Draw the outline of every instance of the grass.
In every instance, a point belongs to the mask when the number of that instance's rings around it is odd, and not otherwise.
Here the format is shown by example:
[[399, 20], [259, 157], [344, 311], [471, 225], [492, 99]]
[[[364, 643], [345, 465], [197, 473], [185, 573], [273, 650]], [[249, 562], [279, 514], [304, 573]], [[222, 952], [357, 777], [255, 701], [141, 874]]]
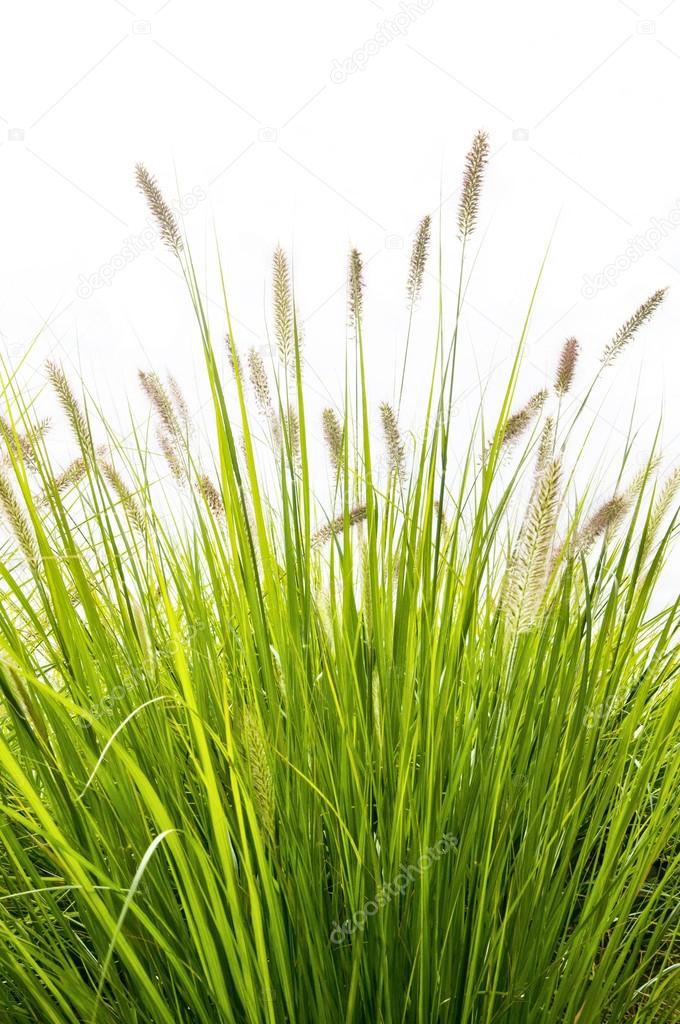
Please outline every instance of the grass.
[[[481, 412], [460, 465], [451, 458], [452, 398], [462, 301], [486, 154], [486, 138], [479, 135], [467, 160], [460, 210], [460, 288], [451, 337], [444, 337], [442, 305], [430, 391], [416, 445], [401, 435], [396, 408], [373, 406], [363, 373], [363, 273], [359, 251], [350, 254], [347, 382], [341, 412], [324, 412], [332, 501], [321, 500], [307, 415], [299, 328], [286, 256], [275, 253], [273, 336], [281, 360], [274, 378], [259, 355], [240, 352], [225, 293], [226, 342], [212, 338], [190, 252], [153, 178], [140, 168], [137, 179], [181, 268], [196, 316], [212, 403], [214, 460], [201, 463], [182, 393], [150, 372], [142, 376], [155, 436], [139, 426], [124, 445], [56, 365], [47, 374], [73, 436], [73, 462], [55, 466], [39, 405], [22, 397], [18, 372], [5, 368], [1, 502], [6, 528], [0, 564], [0, 1018], [10, 1024], [244, 1022], [669, 1023], [680, 1010], [680, 721], [678, 601], [660, 609], [654, 599], [677, 532], [677, 474], [665, 474], [654, 451], [642, 472], [629, 470], [629, 448], [620, 453], [619, 484], [599, 507], [574, 488], [573, 471], [583, 453], [575, 439], [588, 409], [574, 382], [578, 346], [566, 345], [554, 385], [517, 409], [515, 398], [531, 307], [493, 428]], [[419, 228], [407, 286], [413, 304], [420, 293], [431, 228], [427, 218]], [[654, 311], [642, 305], [603, 352], [602, 373]]]

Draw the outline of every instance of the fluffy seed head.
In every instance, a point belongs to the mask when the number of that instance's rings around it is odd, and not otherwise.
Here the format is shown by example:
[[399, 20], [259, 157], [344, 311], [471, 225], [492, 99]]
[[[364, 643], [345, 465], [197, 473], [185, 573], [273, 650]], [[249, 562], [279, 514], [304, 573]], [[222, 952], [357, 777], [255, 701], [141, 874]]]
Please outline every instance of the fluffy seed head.
[[575, 368], [579, 353], [579, 344], [576, 338], [572, 337], [566, 340], [562, 349], [556, 372], [554, 384], [554, 389], [557, 394], [561, 396], [565, 395], [570, 389], [574, 376]]
[[156, 432], [156, 439], [160, 449], [173, 477], [178, 484], [183, 484], [186, 480], [186, 472], [178, 451], [176, 443], [165, 431], [158, 429]]
[[300, 435], [300, 424], [297, 409], [291, 405], [288, 409], [287, 415], [285, 417], [285, 426], [292, 457], [295, 463], [299, 463], [301, 458]]
[[197, 483], [199, 491], [214, 516], [220, 516], [224, 514], [224, 507], [221, 495], [210, 478], [207, 474], [202, 474], [199, 478]]
[[256, 403], [261, 412], [268, 413], [272, 408], [271, 394], [267, 375], [264, 363], [260, 353], [254, 348], [250, 348], [247, 354], [247, 361], [250, 381], [252, 386]]
[[431, 217], [427, 214], [420, 222], [415, 238], [411, 254], [407, 287], [407, 294], [410, 301], [414, 304], [420, 296], [429, 249], [431, 229]]
[[37, 468], [36, 445], [44, 436], [50, 428], [51, 423], [48, 418], [44, 419], [30, 429], [27, 433], [19, 434], [8, 420], [0, 415], [0, 434], [13, 458], [22, 459], [28, 470]]
[[145, 519], [142, 511], [136, 499], [113, 464], [105, 460], [100, 463], [102, 472], [109, 485], [116, 494], [130, 523], [143, 535], [145, 531]]
[[484, 172], [488, 159], [489, 146], [487, 132], [479, 131], [475, 136], [470, 150], [467, 154], [458, 217], [459, 238], [464, 241], [473, 233], [476, 224]]
[[535, 484], [539, 482], [548, 466], [554, 447], [554, 440], [555, 426], [553, 418], [549, 416], [546, 418], [545, 422], [538, 445], [535, 469]]
[[339, 473], [342, 462], [343, 440], [343, 428], [335, 412], [329, 408], [325, 408], [322, 413], [322, 422], [324, 438], [328, 451], [329, 457], [333, 470], [336, 475]]
[[234, 341], [228, 332], [225, 336], [225, 343], [229, 365], [235, 381], [239, 381], [244, 382], [243, 372], [241, 358]]
[[632, 339], [638, 330], [650, 319], [665, 297], [667, 288], [656, 290], [619, 329], [605, 349], [601, 358], [603, 366], [609, 366], [623, 349]]
[[11, 484], [4, 473], [0, 469], [0, 507], [24, 556], [31, 566], [36, 567], [38, 560], [38, 552], [34, 534], [27, 516], [22, 508]]
[[62, 493], [71, 487], [77, 485], [85, 476], [87, 472], [87, 468], [84, 460], [79, 457], [74, 460], [59, 474], [54, 478], [53, 482], [54, 486], [58, 493]]
[[247, 705], [243, 710], [243, 739], [252, 789], [259, 822], [270, 843], [275, 843], [276, 821], [275, 790], [267, 748], [258, 715]]
[[354, 248], [350, 251], [348, 266], [348, 292], [350, 317], [351, 321], [355, 327], [360, 319], [363, 309], [363, 295], [364, 291], [363, 270], [363, 260], [361, 254], [358, 249]]
[[57, 364], [50, 361], [47, 365], [48, 376], [60, 403], [68, 419], [74, 434], [82, 450], [92, 454], [92, 442], [86, 417], [71, 388], [63, 369]]
[[293, 306], [290, 274], [286, 255], [281, 247], [277, 245], [273, 258], [273, 299], [275, 332], [280, 358], [286, 369], [291, 365], [293, 353]]
[[[330, 522], [325, 524], [316, 531], [312, 537], [311, 543], [313, 547], [318, 547], [323, 545], [334, 536], [343, 532], [345, 520], [343, 513]], [[365, 504], [358, 504], [349, 510], [348, 515], [348, 523], [350, 527], [356, 525], [364, 520], [367, 514], [367, 508]]]
[[138, 375], [142, 388], [149, 399], [159, 418], [163, 427], [172, 438], [180, 438], [182, 434], [173, 403], [157, 373], [139, 370]]
[[162, 240], [173, 253], [178, 256], [183, 251], [183, 244], [179, 228], [173, 212], [164, 198], [155, 178], [142, 163], [137, 163], [135, 170], [135, 174], [137, 186], [144, 196], [151, 213], [157, 223]]
[[664, 519], [670, 510], [680, 487], [680, 467], [676, 467], [666, 478], [659, 491], [651, 511], [648, 530], [648, 544], [655, 538]]
[[511, 445], [522, 435], [542, 409], [548, 396], [547, 390], [543, 389], [532, 396], [523, 407], [508, 418], [502, 438], [502, 445]]
[[603, 503], [590, 517], [586, 522], [583, 528], [576, 536], [574, 544], [575, 549], [578, 554], [586, 554], [592, 547], [598, 538], [613, 531], [620, 523], [629, 509], [632, 501], [630, 494], [625, 493], [615, 495]]
[[178, 382], [171, 374], [168, 374], [168, 389], [178, 418], [185, 430], [188, 431], [190, 426], [190, 415], [188, 405]]
[[507, 571], [502, 603], [511, 631], [524, 631], [534, 625], [544, 598], [549, 571], [559, 508], [561, 469], [560, 459], [553, 459], [548, 463], [540, 480], [535, 487], [521, 528], [519, 540]]
[[389, 403], [383, 402], [380, 406], [380, 412], [388, 457], [390, 472], [402, 479], [404, 474], [405, 462], [405, 447], [401, 437], [395, 412]]

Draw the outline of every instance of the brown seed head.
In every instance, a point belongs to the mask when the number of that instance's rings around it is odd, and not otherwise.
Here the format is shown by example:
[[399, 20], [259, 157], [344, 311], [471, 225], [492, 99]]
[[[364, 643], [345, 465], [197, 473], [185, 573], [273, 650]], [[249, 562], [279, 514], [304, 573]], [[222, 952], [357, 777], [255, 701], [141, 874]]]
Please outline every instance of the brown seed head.
[[561, 396], [565, 395], [570, 389], [573, 379], [579, 352], [579, 345], [576, 338], [572, 337], [566, 340], [562, 349], [556, 372], [554, 384], [554, 389], [557, 394]]
[[75, 436], [82, 450], [92, 455], [93, 449], [88, 423], [85, 415], [71, 388], [63, 369], [57, 364], [51, 361], [47, 363], [48, 375], [60, 403], [65, 412]]
[[[318, 547], [323, 545], [334, 536], [343, 532], [345, 520], [343, 513], [331, 521], [321, 526], [313, 535], [311, 541], [313, 547]], [[365, 504], [358, 504], [348, 511], [348, 525], [351, 527], [361, 522], [366, 518], [367, 512], [367, 508]]]
[[399, 429], [396, 415], [392, 407], [384, 401], [380, 406], [380, 411], [389, 463], [390, 472], [402, 479], [404, 474], [405, 462], [405, 448]]
[[198, 489], [214, 516], [220, 516], [224, 514], [224, 506], [221, 496], [219, 492], [210, 478], [207, 474], [203, 474], [199, 477], [198, 484]]
[[263, 360], [259, 352], [255, 348], [250, 348], [247, 354], [247, 359], [249, 375], [256, 403], [261, 412], [268, 413], [272, 410], [272, 405], [271, 394], [267, 375]]
[[529, 426], [541, 410], [548, 396], [548, 391], [544, 389], [531, 396], [526, 405], [509, 417], [506, 424], [502, 440], [502, 445], [509, 445], [515, 442]]
[[638, 330], [650, 319], [665, 297], [667, 288], [656, 290], [619, 329], [611, 341], [606, 347], [601, 358], [602, 365], [607, 366], [611, 364], [623, 349], [632, 339]]
[[129, 489], [116, 468], [108, 461], [101, 461], [101, 470], [105, 478], [117, 496], [130, 523], [143, 535], [145, 531], [145, 519], [142, 511], [135, 497]]
[[160, 420], [163, 427], [172, 438], [181, 439], [182, 433], [173, 403], [157, 373], [139, 370], [138, 375], [142, 388], [149, 399]]
[[273, 297], [275, 330], [280, 358], [287, 370], [290, 366], [293, 355], [293, 306], [290, 274], [286, 255], [281, 247], [277, 246], [274, 253], [273, 262]]
[[4, 472], [0, 470], [0, 506], [19, 546], [26, 559], [33, 568], [38, 565], [38, 551], [34, 533], [27, 516], [22, 508], [11, 484]]
[[467, 154], [458, 217], [459, 238], [464, 242], [472, 233], [476, 225], [478, 211], [484, 172], [488, 160], [489, 146], [487, 133], [479, 130], [474, 139], [470, 150]]
[[332, 467], [336, 475], [339, 473], [342, 462], [343, 440], [344, 433], [343, 428], [335, 412], [329, 408], [325, 408], [322, 413], [322, 421], [324, 437]]
[[350, 319], [355, 328], [360, 320], [363, 309], [363, 294], [364, 290], [363, 271], [363, 259], [358, 249], [354, 248], [350, 251], [348, 266], [348, 291]]
[[407, 294], [410, 301], [414, 304], [420, 296], [429, 249], [431, 228], [431, 217], [427, 214], [420, 222], [415, 238], [412, 250], [407, 285]]
[[177, 257], [183, 250], [183, 243], [178, 225], [172, 210], [164, 198], [155, 178], [142, 163], [137, 163], [135, 170], [135, 174], [137, 186], [144, 196], [151, 213], [157, 224], [163, 241]]

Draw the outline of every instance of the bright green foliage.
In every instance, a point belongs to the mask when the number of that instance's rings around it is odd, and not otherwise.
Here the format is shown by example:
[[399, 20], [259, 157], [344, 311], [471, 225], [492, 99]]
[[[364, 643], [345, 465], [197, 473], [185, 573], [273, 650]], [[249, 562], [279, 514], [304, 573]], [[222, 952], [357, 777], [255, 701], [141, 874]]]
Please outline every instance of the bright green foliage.
[[[16, 377], [6, 373], [0, 501], [7, 529], [0, 567], [0, 1020], [9, 1024], [283, 1022], [518, 1024], [673, 1021], [680, 1010], [680, 717], [678, 607], [649, 606], [675, 531], [673, 487], [659, 483], [653, 465], [593, 518], [572, 495], [568, 416], [544, 430], [541, 404], [527, 414], [526, 449], [506, 445], [528, 316], [494, 431], [477, 430], [461, 467], [450, 458], [451, 404], [460, 303], [450, 343], [441, 322], [431, 390], [416, 451], [400, 436], [396, 413], [366, 394], [360, 300], [354, 294], [344, 413], [325, 417], [337, 506], [323, 513], [311, 475], [298, 321], [283, 254], [277, 250], [279, 323], [285, 326], [285, 367], [253, 395], [224, 300], [235, 395], [222, 338], [212, 340], [188, 248], [175, 242], [202, 340], [217, 441], [214, 474], [197, 464], [182, 404], [152, 374], [145, 377], [177, 501], [167, 509], [142, 434], [133, 453], [109, 435], [107, 453], [98, 449], [105, 428], [54, 366], [49, 373], [74, 432], [74, 465], [57, 469], [33, 408], [21, 401]], [[266, 483], [254, 434], [271, 436], [278, 484]], [[387, 472], [376, 472], [387, 440]]]

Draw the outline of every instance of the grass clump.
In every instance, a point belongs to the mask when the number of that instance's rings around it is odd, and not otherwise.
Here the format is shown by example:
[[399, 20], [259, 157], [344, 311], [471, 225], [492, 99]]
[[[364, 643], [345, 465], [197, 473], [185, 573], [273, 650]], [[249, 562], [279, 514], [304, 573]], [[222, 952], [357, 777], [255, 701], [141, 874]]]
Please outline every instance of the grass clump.
[[[132, 456], [54, 363], [46, 370], [74, 437], [70, 462], [55, 466], [45, 426], [9, 368], [4, 375], [0, 501], [6, 529], [0, 568], [0, 1018], [9, 1022], [143, 1024], [339, 1021], [474, 1024], [622, 1021], [669, 1023], [679, 1010], [680, 742], [678, 600], [661, 609], [653, 600], [677, 530], [678, 472], [657, 473], [657, 453], [629, 480], [625, 447], [616, 491], [599, 507], [574, 489], [574, 430], [587, 406], [564, 404], [577, 387], [577, 341], [568, 339], [554, 377], [556, 412], [546, 389], [522, 404], [514, 402], [529, 316], [492, 430], [481, 413], [462, 460], [452, 469], [452, 397], [466, 258], [478, 216], [488, 141], [480, 132], [466, 163], [459, 217], [461, 290], [450, 340], [440, 320], [431, 384], [415, 446], [399, 425], [399, 404], [369, 398], [364, 373], [363, 309], [368, 298], [360, 252], [351, 250], [348, 270], [349, 366], [341, 412], [327, 407], [318, 428], [328, 448], [331, 501], [311, 472], [313, 437], [303, 387], [300, 327], [286, 254], [275, 250], [273, 321], [280, 368], [272, 375], [258, 350], [240, 354], [228, 307], [214, 345], [188, 246], [153, 177], [140, 166], [136, 178], [183, 272], [196, 316], [212, 401], [214, 460], [203, 463], [191, 438], [191, 414], [177, 384], [147, 370], [139, 374], [157, 432], [151, 453], [139, 428]], [[418, 229], [406, 284], [410, 338], [426, 272], [431, 223], [427, 216]], [[601, 370], [618, 356], [664, 298], [659, 291], [628, 320], [604, 352]]]

